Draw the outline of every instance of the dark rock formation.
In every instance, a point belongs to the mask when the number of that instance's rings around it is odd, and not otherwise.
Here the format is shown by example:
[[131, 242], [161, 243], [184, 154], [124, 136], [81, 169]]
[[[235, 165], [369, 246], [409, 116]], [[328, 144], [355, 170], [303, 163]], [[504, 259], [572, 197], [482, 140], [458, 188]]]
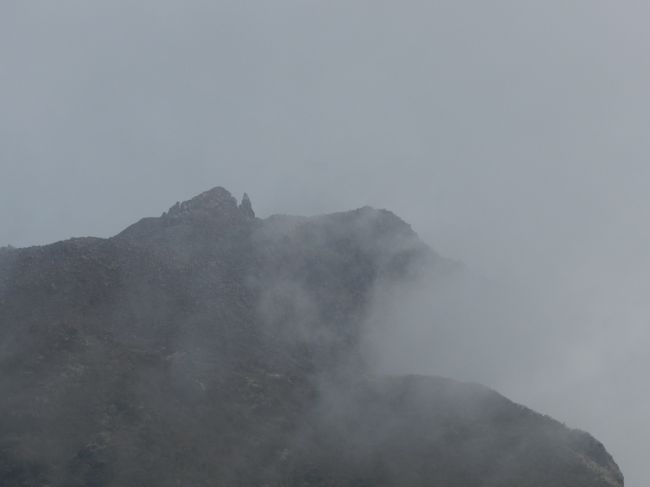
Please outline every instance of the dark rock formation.
[[247, 216], [251, 218], [255, 218], [255, 214], [249, 197], [247, 193], [244, 193], [242, 200], [239, 206], [240, 210]]
[[0, 254], [0, 484], [4, 486], [402, 486], [502, 486], [607, 487], [624, 485], [619, 469], [601, 444], [586, 433], [578, 432], [516, 404], [483, 387], [435, 377], [374, 377], [369, 375], [358, 352], [359, 337], [372, 289], [381, 280], [409, 279], [424, 269], [443, 278], [455, 267], [423, 244], [407, 224], [388, 211], [367, 208], [312, 218], [281, 216], [258, 220], [247, 202], [240, 205], [224, 188], [216, 188], [175, 206], [158, 218], [144, 218], [111, 239], [73, 239], [46, 246], [21, 249], [3, 248]]

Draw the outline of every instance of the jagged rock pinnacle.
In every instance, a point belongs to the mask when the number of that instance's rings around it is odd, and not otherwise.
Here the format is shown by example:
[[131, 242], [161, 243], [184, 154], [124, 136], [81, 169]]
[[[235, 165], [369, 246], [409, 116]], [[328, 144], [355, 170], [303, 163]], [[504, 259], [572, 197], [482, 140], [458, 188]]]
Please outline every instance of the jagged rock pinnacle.
[[255, 213], [252, 207], [252, 205], [249, 197], [247, 193], [244, 193], [241, 202], [239, 206], [240, 211], [246, 216], [250, 218], [255, 218]]

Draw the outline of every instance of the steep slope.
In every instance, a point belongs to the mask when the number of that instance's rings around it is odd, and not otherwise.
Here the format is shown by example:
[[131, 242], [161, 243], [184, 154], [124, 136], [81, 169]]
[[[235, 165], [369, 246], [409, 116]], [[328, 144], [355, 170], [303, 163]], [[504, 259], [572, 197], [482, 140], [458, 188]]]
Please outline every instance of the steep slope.
[[154, 218], [144, 218], [111, 239], [74, 239], [42, 247], [0, 250], [0, 485], [5, 486], [448, 486], [622, 486], [622, 477], [612, 458], [596, 440], [511, 402], [487, 388], [431, 377], [374, 377], [368, 374], [357, 349], [371, 293], [378, 282], [405, 279], [425, 270], [443, 278], [455, 267], [423, 244], [407, 224], [388, 211], [369, 208], [311, 218], [280, 216], [256, 219], [248, 198], [240, 205], [224, 188], [214, 188]]

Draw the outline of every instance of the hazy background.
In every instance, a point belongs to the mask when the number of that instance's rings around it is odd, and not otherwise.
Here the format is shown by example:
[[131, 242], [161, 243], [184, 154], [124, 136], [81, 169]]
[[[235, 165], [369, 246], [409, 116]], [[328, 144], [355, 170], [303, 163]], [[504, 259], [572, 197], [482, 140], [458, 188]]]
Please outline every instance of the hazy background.
[[110, 236], [143, 215], [158, 215], [172, 204], [218, 184], [250, 195], [259, 216], [280, 212], [308, 214], [336, 211], [368, 204], [396, 211], [442, 254], [465, 262], [481, 281], [430, 301], [422, 294], [395, 315], [394, 346], [385, 363], [395, 370], [433, 372], [486, 383], [512, 398], [590, 432], [603, 441], [621, 465], [630, 487], [650, 486], [647, 464], [650, 433], [650, 162], [650, 32], [650, 4], [642, 1], [407, 1], [303, 0], [249, 1], [3, 0], [0, 4], [0, 245], [30, 246], [79, 235]]

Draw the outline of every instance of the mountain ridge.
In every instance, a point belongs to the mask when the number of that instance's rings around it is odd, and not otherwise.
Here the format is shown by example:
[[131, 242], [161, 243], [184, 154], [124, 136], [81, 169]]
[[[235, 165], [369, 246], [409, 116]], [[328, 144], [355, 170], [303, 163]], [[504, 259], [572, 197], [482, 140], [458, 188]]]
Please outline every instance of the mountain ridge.
[[226, 189], [218, 187], [173, 206], [159, 217], [143, 218], [113, 237], [72, 239], [44, 246], [5, 250], [0, 255], [0, 413], [0, 484], [8, 486], [254, 485], [285, 486], [445, 485], [449, 487], [489, 485], [623, 486], [623, 476], [599, 441], [514, 403], [487, 388], [437, 377], [384, 377], [367, 370], [358, 349], [372, 292], [378, 282], [407, 280], [426, 270], [443, 279], [457, 267], [421, 242], [410, 225], [389, 211], [366, 208], [315, 217], [256, 217], [251, 204], [239, 203]]

